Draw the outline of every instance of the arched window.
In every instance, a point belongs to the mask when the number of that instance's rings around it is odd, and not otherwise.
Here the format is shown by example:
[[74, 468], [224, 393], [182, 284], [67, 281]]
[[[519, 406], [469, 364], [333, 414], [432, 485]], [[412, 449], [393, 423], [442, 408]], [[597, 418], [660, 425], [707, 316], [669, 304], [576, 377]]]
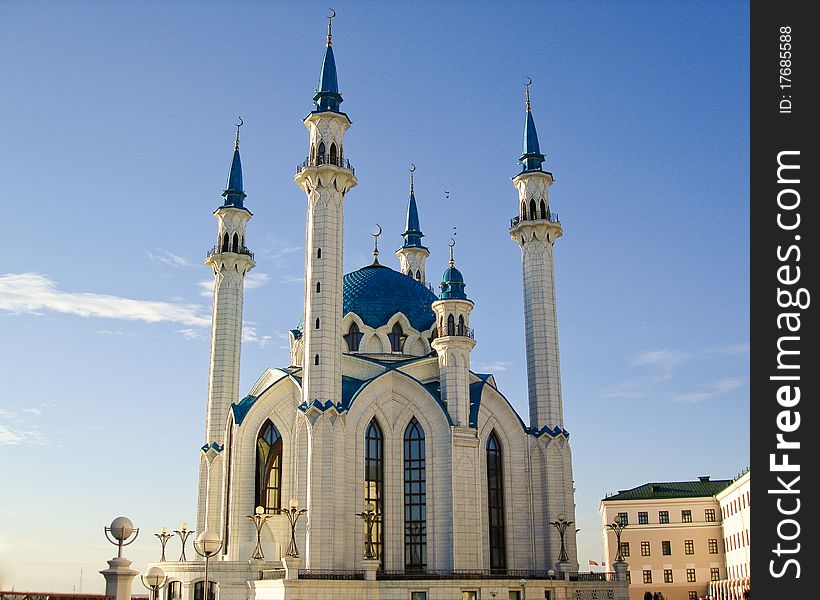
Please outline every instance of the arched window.
[[256, 461], [256, 506], [262, 506], [266, 513], [279, 513], [281, 506], [282, 441], [280, 434], [271, 421], [267, 420], [261, 428], [257, 438]]
[[522, 220], [527, 220], [527, 212], [526, 203], [522, 200], [521, 207], [521, 216]]
[[388, 337], [390, 342], [392, 352], [401, 352], [405, 341], [407, 336], [403, 334], [403, 331], [399, 323], [395, 323]]
[[383, 553], [383, 525], [384, 519], [383, 512], [384, 508], [383, 439], [382, 431], [375, 418], [368, 425], [365, 435], [365, 480], [364, 501], [366, 506], [372, 503], [375, 507], [376, 513], [381, 517], [374, 523], [372, 531], [372, 542], [378, 558], [382, 561]]
[[535, 220], [537, 219], [536, 206], [534, 199], [531, 199], [530, 204], [530, 220]]
[[455, 335], [455, 322], [454, 317], [451, 313], [448, 317], [447, 324], [447, 335], [450, 336]]
[[310, 150], [310, 157], [309, 163], [314, 166], [316, 158], [315, 149], [315, 145], [311, 143]]
[[337, 148], [335, 143], [331, 143], [329, 157], [329, 161], [330, 163], [338, 166], [337, 152]]
[[320, 361], [319, 354], [316, 354], [314, 358], [314, 364], [318, 366], [320, 363]]
[[234, 233], [232, 250], [234, 253], [238, 253], [239, 249], [239, 237], [237, 233]]
[[422, 570], [427, 566], [426, 537], [426, 480], [425, 439], [424, 430], [414, 416], [405, 431], [404, 438], [404, 506], [405, 514], [404, 518], [405, 532], [404, 536], [405, 556], [405, 570]]
[[494, 431], [487, 440], [486, 451], [489, 522], [490, 569], [506, 569], [506, 563], [504, 517], [503, 474], [501, 448]]
[[230, 247], [230, 238], [228, 232], [225, 232], [223, 236], [222, 245], [222, 246], [220, 250], [221, 252], [225, 252], [229, 251]]
[[319, 282], [317, 282], [316, 287], [316, 293], [320, 293], [321, 291], [321, 283]]
[[417, 270], [416, 273], [416, 280], [420, 282], [421, 280], [421, 274], [420, 270]]
[[315, 327], [316, 329], [320, 329], [320, 320], [318, 317], [315, 322]]
[[460, 336], [464, 336], [466, 332], [465, 331], [465, 325], [463, 316], [460, 315], [458, 321], [458, 325], [457, 334]]
[[355, 352], [359, 351], [359, 348], [363, 335], [360, 331], [357, 324], [354, 322], [351, 324], [347, 334], [343, 336], [350, 352]]
[[[194, 600], [204, 600], [204, 581], [199, 581], [194, 584]], [[208, 600], [216, 600], [217, 583], [213, 581], [209, 581], [208, 590]]]
[[318, 248], [317, 251], [317, 258], [322, 258], [322, 252], [321, 248]]
[[323, 142], [320, 142], [318, 149], [317, 164], [320, 164], [318, 165], [324, 164], [325, 160], [325, 146]]
[[541, 218], [544, 219], [548, 219], [548, 213], [546, 204], [543, 198], [540, 202], [540, 210]]
[[165, 596], [166, 600], [181, 600], [182, 596], [182, 582], [178, 581], [170, 581], [167, 585], [166, 590], [166, 594]]

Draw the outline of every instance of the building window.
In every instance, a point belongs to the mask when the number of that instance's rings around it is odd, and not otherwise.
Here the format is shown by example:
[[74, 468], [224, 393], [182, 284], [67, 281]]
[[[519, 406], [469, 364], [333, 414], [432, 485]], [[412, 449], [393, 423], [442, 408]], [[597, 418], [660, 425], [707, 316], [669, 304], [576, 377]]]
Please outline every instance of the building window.
[[530, 204], [530, 220], [536, 220], [537, 218], [536, 205], [534, 199], [531, 199]]
[[622, 557], [629, 557], [630, 555], [630, 549], [629, 542], [621, 542], [621, 553]]
[[460, 315], [458, 321], [458, 326], [457, 333], [460, 337], [466, 335], [466, 331], [464, 319], [462, 315]]
[[321, 248], [318, 248], [317, 251], [317, 258], [320, 259], [322, 258], [322, 252]]
[[316, 354], [314, 358], [314, 364], [318, 366], [320, 363], [320, 359], [319, 354]]
[[417, 419], [413, 417], [404, 433], [404, 482], [405, 570], [423, 570], [426, 566], [426, 482], [425, 437], [423, 429]]
[[166, 593], [166, 600], [181, 600], [182, 596], [182, 583], [179, 581], [172, 581], [167, 584]]
[[622, 525], [628, 525], [628, 513], [624, 512], [619, 512], [617, 516], [620, 518], [620, 521]]
[[[199, 581], [194, 584], [194, 600], [204, 600], [204, 581]], [[208, 600], [216, 600], [216, 582], [209, 581], [208, 590]]]
[[648, 524], [648, 512], [638, 512], [638, 524]]
[[461, 596], [462, 600], [478, 600], [478, 592], [475, 590], [465, 590], [467, 591], [462, 591]]
[[347, 334], [343, 336], [350, 352], [354, 352], [359, 351], [360, 344], [363, 337], [363, 333], [361, 333], [357, 324], [354, 322], [351, 324]]
[[718, 552], [718, 544], [717, 539], [709, 539], [708, 542], [708, 550], [710, 554], [717, 554]]
[[315, 327], [316, 329], [320, 329], [320, 319], [318, 318], [316, 318], [315, 323]]
[[630, 585], [631, 583], [631, 571], [627, 571], [626, 575], [627, 581]]
[[694, 546], [694, 541], [692, 540], [685, 540], [684, 542], [685, 550], [685, 554], [689, 555], [693, 555], [695, 553]]
[[669, 522], [669, 512], [667, 511], [659, 511], [659, 523], [664, 524], [668, 524]]
[[718, 581], [720, 578], [720, 569], [716, 567], [714, 567], [710, 569], [710, 577], [711, 581]]
[[688, 594], [688, 599], [691, 600], [698, 600], [698, 595], [697, 591], [689, 591]]
[[673, 574], [672, 569], [664, 569], [664, 583], [673, 583]]
[[256, 465], [256, 506], [261, 506], [268, 513], [278, 513], [281, 506], [281, 472], [282, 450], [282, 439], [276, 428], [269, 419], [261, 428], [257, 438]]
[[671, 541], [662, 541], [662, 554], [665, 555], [671, 555]]
[[410, 600], [427, 600], [427, 592], [425, 591], [411, 591], [410, 596]]
[[521, 591], [519, 590], [509, 590], [508, 595], [508, 600], [521, 600]]
[[643, 570], [643, 583], [647, 584], [652, 583], [652, 571], [650, 570]]
[[318, 282], [316, 284], [316, 293], [320, 293], [321, 291], [321, 284], [322, 283]]
[[646, 541], [642, 541], [641, 544], [641, 556], [650, 556], [650, 542]]
[[403, 348], [403, 345], [407, 337], [404, 333], [399, 323], [395, 323], [388, 337], [390, 342], [392, 352], [401, 352]]
[[455, 322], [454, 317], [451, 313], [448, 317], [447, 322], [447, 335], [450, 336], [455, 335]]
[[696, 582], [696, 573], [694, 568], [690, 568], [686, 569], [687, 582]]
[[691, 510], [682, 510], [681, 513], [681, 519], [683, 523], [691, 523], [692, 521], [692, 517]]
[[710, 522], [714, 522], [716, 519], [715, 510], [713, 509], [705, 509], [705, 521]]
[[486, 449], [489, 522], [490, 569], [506, 569], [505, 539], [503, 473], [501, 448], [496, 436], [493, 431], [487, 440]]
[[368, 426], [365, 435], [365, 506], [372, 503], [379, 518], [373, 524], [371, 540], [377, 557], [381, 562], [383, 555], [383, 525], [384, 519], [383, 512], [384, 506], [383, 501], [384, 493], [383, 458], [383, 433], [374, 417]]

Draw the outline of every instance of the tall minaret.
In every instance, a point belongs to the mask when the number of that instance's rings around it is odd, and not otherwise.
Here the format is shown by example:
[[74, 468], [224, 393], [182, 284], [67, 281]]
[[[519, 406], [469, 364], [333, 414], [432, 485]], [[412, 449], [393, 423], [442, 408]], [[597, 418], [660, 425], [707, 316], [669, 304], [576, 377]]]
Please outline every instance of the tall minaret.
[[422, 283], [426, 282], [425, 269], [426, 259], [430, 254], [428, 249], [422, 243], [421, 239], [425, 235], [421, 232], [414, 191], [414, 177], [415, 165], [411, 165], [410, 176], [410, 197], [408, 207], [405, 232], [401, 235], [405, 238], [403, 246], [395, 252], [400, 261], [400, 271]]
[[523, 140], [523, 151], [519, 161], [524, 168], [512, 181], [519, 194], [519, 216], [511, 221], [510, 235], [521, 247], [523, 276], [528, 390], [531, 428], [538, 431], [545, 426], [552, 428], [563, 426], [563, 417], [553, 259], [553, 244], [562, 234], [562, 228], [555, 214], [550, 212], [549, 189], [553, 182], [552, 174], [541, 169], [545, 158], [541, 153], [531, 109], [528, 83], [526, 89], [526, 118]]
[[214, 273], [214, 289], [205, 444], [202, 448], [198, 510], [197, 530], [202, 531], [206, 528], [219, 533], [222, 510], [222, 483], [224, 466], [221, 457], [225, 442], [227, 418], [230, 405], [238, 400], [243, 306], [244, 277], [255, 265], [253, 255], [246, 246], [245, 229], [253, 214], [243, 205], [245, 197], [239, 149], [239, 129], [242, 124], [241, 118], [236, 130], [233, 156], [226, 189], [222, 194], [224, 201], [213, 213], [218, 223], [215, 247], [208, 253], [205, 263]]
[[[302, 393], [304, 402], [338, 405], [341, 401], [341, 326], [343, 294], [343, 205], [345, 194], [358, 183], [352, 168], [344, 156], [344, 134], [351, 124], [349, 117], [338, 108], [343, 99], [339, 93], [336, 68], [332, 44], [332, 16], [328, 24], [327, 45], [317, 92], [313, 98], [316, 107], [303, 121], [309, 132], [309, 156], [300, 167], [294, 179], [307, 195], [304, 325]], [[332, 532], [333, 509], [331, 505], [331, 439], [323, 439], [311, 434], [308, 461], [308, 510], [306, 564], [312, 568], [331, 568], [333, 557], [329, 537]]]

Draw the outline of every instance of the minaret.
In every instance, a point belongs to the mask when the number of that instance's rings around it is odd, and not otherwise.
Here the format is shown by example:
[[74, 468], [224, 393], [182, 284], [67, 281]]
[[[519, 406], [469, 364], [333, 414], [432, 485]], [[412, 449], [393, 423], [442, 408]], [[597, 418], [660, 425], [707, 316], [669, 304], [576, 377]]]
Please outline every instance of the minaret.
[[400, 261], [400, 271], [422, 283], [426, 282], [425, 271], [425, 263], [430, 254], [428, 249], [422, 243], [421, 239], [425, 235], [421, 232], [414, 191], [414, 177], [415, 165], [411, 165], [410, 176], [410, 194], [405, 231], [402, 235], [405, 241], [400, 249], [395, 252]]
[[553, 244], [562, 234], [562, 228], [556, 214], [550, 212], [549, 189], [553, 182], [552, 174], [541, 169], [545, 158], [541, 153], [531, 109], [528, 83], [526, 89], [526, 118], [523, 140], [523, 151], [519, 160], [523, 170], [511, 180], [519, 193], [519, 215], [511, 221], [510, 236], [521, 246], [524, 294], [525, 327], [530, 426], [534, 430], [539, 430], [545, 426], [552, 428], [563, 426], [563, 414], [557, 324], [553, 259]]
[[202, 531], [206, 528], [220, 533], [223, 467], [221, 457], [224, 446], [227, 420], [230, 404], [238, 400], [239, 386], [244, 277], [255, 265], [253, 255], [246, 246], [245, 229], [253, 214], [243, 205], [246, 195], [243, 189], [242, 171], [239, 149], [239, 132], [242, 122], [241, 117], [236, 129], [234, 151], [226, 188], [222, 195], [225, 201], [213, 212], [218, 224], [215, 246], [208, 253], [205, 263], [214, 272], [214, 288], [205, 444], [202, 449], [197, 530]]
[[470, 354], [476, 343], [472, 331], [469, 327], [469, 319], [474, 303], [468, 299], [464, 291], [465, 284], [462, 274], [455, 266], [452, 243], [450, 247], [450, 258], [449, 267], [443, 274], [439, 299], [431, 305], [436, 316], [437, 336], [432, 342], [433, 349], [437, 352], [440, 372], [440, 383], [442, 399], [446, 404], [454, 425], [465, 428], [469, 426], [470, 399], [469, 390]]
[[[309, 156], [299, 167], [294, 180], [307, 195], [304, 325], [302, 392], [304, 402], [309, 406], [317, 401], [324, 405], [338, 405], [341, 401], [341, 326], [343, 294], [343, 206], [345, 194], [357, 184], [353, 169], [344, 157], [344, 135], [351, 123], [347, 115], [338, 109], [343, 97], [339, 93], [335, 60], [332, 45], [332, 16], [328, 24], [327, 45], [317, 91], [313, 98], [316, 107], [303, 121], [309, 132]], [[306, 563], [310, 568], [331, 568], [333, 557], [331, 543], [333, 511], [330, 501], [331, 489], [329, 466], [332, 440], [313, 435], [310, 442], [308, 462], [308, 525]]]

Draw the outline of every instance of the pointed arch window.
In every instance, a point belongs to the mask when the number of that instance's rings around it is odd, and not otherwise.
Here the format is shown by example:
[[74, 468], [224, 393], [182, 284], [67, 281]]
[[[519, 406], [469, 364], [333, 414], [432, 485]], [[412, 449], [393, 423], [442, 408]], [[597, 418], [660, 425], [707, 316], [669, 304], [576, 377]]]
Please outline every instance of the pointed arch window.
[[350, 352], [355, 352], [359, 351], [360, 344], [363, 337], [363, 333], [361, 333], [357, 324], [354, 322], [351, 324], [347, 334], [343, 336]]
[[384, 468], [383, 464], [384, 456], [382, 431], [375, 418], [368, 425], [365, 435], [365, 484], [364, 497], [365, 505], [373, 504], [379, 519], [373, 524], [372, 535], [372, 542], [379, 561], [383, 560], [383, 528], [384, 518], [383, 514], [384, 506]]
[[329, 158], [329, 162], [332, 164], [337, 165], [338, 161], [337, 154], [337, 148], [335, 143], [331, 143], [330, 147]]
[[548, 219], [548, 212], [546, 204], [543, 198], [540, 202], [540, 209], [541, 219]]
[[465, 335], [465, 329], [466, 331], [464, 319], [462, 315], [460, 315], [458, 321], [458, 326], [457, 333], [460, 337]]
[[488, 438], [486, 448], [487, 480], [489, 520], [490, 569], [506, 569], [506, 560], [505, 537], [503, 479], [503, 472], [501, 446], [493, 430]]
[[322, 165], [320, 164], [324, 164], [325, 160], [325, 146], [324, 142], [320, 142], [318, 149], [317, 164]]
[[426, 472], [425, 439], [424, 430], [414, 416], [405, 430], [404, 439], [404, 524], [405, 570], [423, 570], [427, 564], [426, 531]]
[[447, 335], [450, 336], [455, 335], [455, 321], [454, 317], [451, 313], [448, 317], [447, 322]]
[[530, 207], [530, 217], [529, 215], [530, 220], [535, 220], [537, 219], [536, 206], [534, 199], [531, 199], [529, 207]]
[[229, 251], [230, 247], [230, 237], [228, 233], [229, 232], [225, 232], [223, 236], [222, 242], [222, 246], [220, 251], [225, 252]]
[[322, 257], [322, 252], [321, 248], [318, 248], [317, 251], [317, 258], [321, 259]]
[[316, 293], [320, 293], [321, 291], [321, 284], [322, 283], [318, 282], [316, 284]]
[[261, 428], [257, 438], [256, 451], [256, 506], [261, 506], [266, 513], [279, 513], [281, 506], [282, 441], [280, 434], [271, 421], [267, 420]]
[[417, 270], [416, 273], [416, 280], [420, 282], [421, 280], [421, 274], [420, 270]]
[[521, 206], [521, 216], [523, 220], [527, 220], [527, 209], [525, 201], [522, 201]]
[[315, 325], [315, 329], [320, 329], [320, 318], [316, 318]]
[[239, 237], [237, 233], [234, 233], [233, 240], [232, 250], [235, 254], [239, 252]]
[[401, 352], [405, 341], [407, 337], [404, 333], [399, 323], [395, 323], [388, 337], [390, 342], [392, 352]]

